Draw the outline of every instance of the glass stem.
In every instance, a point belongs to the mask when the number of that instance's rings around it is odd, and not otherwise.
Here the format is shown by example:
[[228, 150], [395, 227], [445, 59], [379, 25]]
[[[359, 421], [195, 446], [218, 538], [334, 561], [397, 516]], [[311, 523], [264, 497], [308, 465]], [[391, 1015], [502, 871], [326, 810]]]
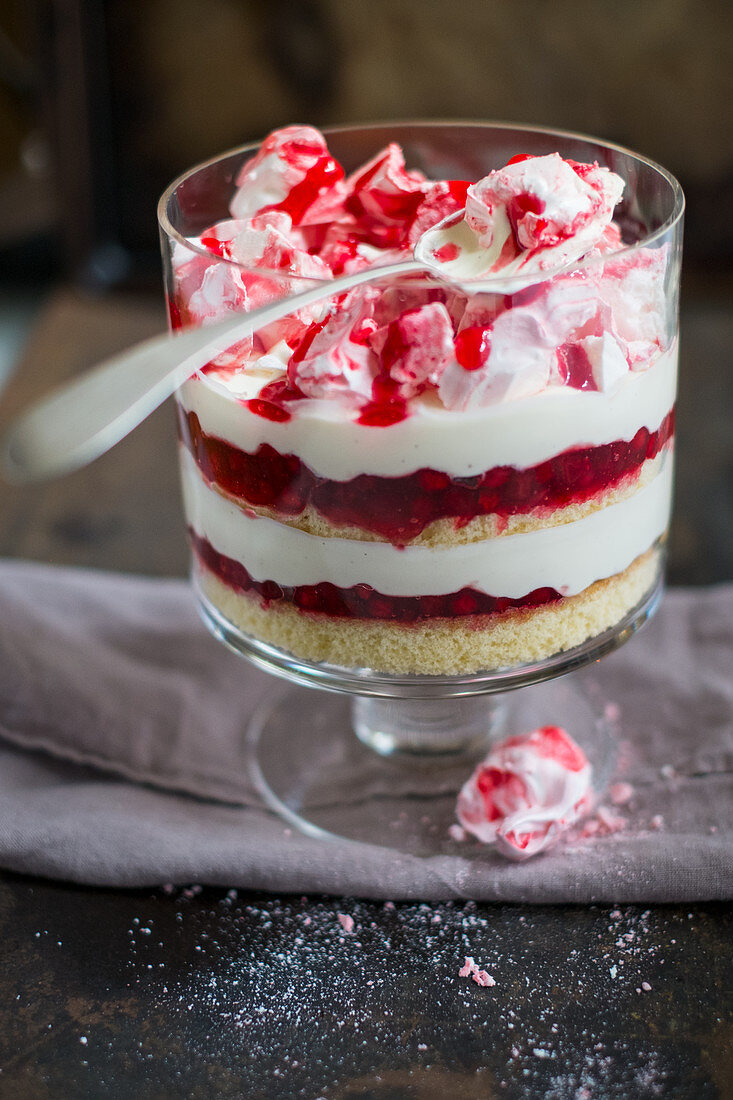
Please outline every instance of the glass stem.
[[388, 699], [357, 696], [352, 703], [352, 720], [355, 733], [363, 743], [381, 755], [390, 755], [396, 753], [422, 755], [474, 753], [488, 747], [500, 734], [503, 712], [501, 695], [443, 699]]

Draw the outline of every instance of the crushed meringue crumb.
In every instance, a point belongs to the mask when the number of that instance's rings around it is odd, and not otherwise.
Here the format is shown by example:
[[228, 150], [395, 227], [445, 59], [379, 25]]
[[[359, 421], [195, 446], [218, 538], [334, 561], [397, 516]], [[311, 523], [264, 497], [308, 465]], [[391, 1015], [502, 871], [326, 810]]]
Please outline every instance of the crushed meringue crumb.
[[466, 956], [463, 967], [459, 971], [459, 977], [469, 977], [477, 968], [473, 958]]
[[625, 781], [621, 781], [614, 784], [610, 787], [608, 792], [611, 802], [615, 805], [622, 805], [630, 801], [633, 796], [634, 792], [632, 785]]
[[464, 965], [459, 969], [459, 977], [471, 977], [474, 982], [482, 987], [492, 987], [496, 985], [495, 979], [484, 969], [480, 969], [472, 957], [466, 956], [464, 961]]

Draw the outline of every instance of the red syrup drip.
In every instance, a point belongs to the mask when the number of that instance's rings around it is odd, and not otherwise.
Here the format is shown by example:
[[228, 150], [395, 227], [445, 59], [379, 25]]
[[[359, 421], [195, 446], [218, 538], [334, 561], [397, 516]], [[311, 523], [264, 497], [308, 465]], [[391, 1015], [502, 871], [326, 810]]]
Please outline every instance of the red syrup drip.
[[171, 330], [176, 331], [184, 328], [184, 323], [181, 311], [177, 303], [166, 295], [166, 300]]
[[452, 197], [460, 207], [464, 207], [466, 200], [468, 187], [471, 186], [471, 181], [463, 180], [451, 180], [447, 182], [449, 192]]
[[344, 172], [340, 165], [329, 155], [322, 155], [305, 174], [301, 182], [295, 185], [281, 202], [267, 205], [258, 210], [258, 214], [274, 211], [282, 211], [290, 215], [293, 225], [298, 225], [311, 205], [326, 191], [343, 178]]
[[585, 350], [579, 344], [566, 344], [557, 349], [557, 361], [560, 374], [566, 384], [576, 389], [596, 391], [598, 388], [593, 377], [592, 366]]
[[264, 418], [274, 422], [285, 422], [291, 419], [292, 413], [287, 407], [290, 402], [303, 399], [304, 395], [292, 385], [286, 377], [269, 383], [263, 387], [257, 398], [250, 399], [244, 402], [250, 411]]
[[[405, 176], [403, 188], [397, 187], [392, 191], [384, 187], [380, 189], [370, 185], [389, 159], [387, 153], [352, 181], [351, 191], [345, 199], [345, 210], [357, 219], [360, 231], [368, 242], [379, 247], [397, 247], [403, 242], [408, 229], [425, 197], [423, 190], [413, 189], [409, 178]], [[368, 189], [368, 206], [364, 201], [362, 193]], [[375, 214], [369, 206], [377, 206], [379, 213]]]
[[316, 336], [321, 332], [332, 319], [328, 314], [323, 320], [311, 324], [299, 342], [296, 348], [291, 355], [290, 362], [296, 364], [302, 362], [306, 357]]
[[255, 581], [242, 564], [218, 552], [208, 541], [189, 528], [189, 534], [194, 551], [203, 565], [234, 591], [259, 596], [266, 607], [276, 604], [292, 604], [301, 611], [341, 619], [378, 620], [409, 625], [436, 619], [452, 619], [480, 615], [495, 615], [514, 610], [534, 608], [560, 600], [561, 594], [549, 587], [539, 588], [518, 599], [490, 596], [469, 587], [445, 595], [405, 596], [386, 595], [366, 584], [358, 584], [345, 589], [326, 581], [313, 585], [282, 586], [273, 580]]
[[347, 234], [344, 239], [339, 241], [331, 247], [328, 262], [334, 276], [340, 275], [344, 273], [346, 264], [358, 255], [358, 248], [362, 241], [358, 236]]
[[[377, 206], [385, 219], [400, 221], [406, 223], [413, 219], [419, 206], [424, 200], [424, 191], [414, 187], [413, 182], [405, 174], [402, 188], [398, 186], [390, 190], [388, 184], [381, 189], [374, 187], [369, 188], [368, 198], [370, 202]], [[365, 207], [361, 193], [366, 190], [390, 158], [386, 154], [353, 181], [351, 193], [347, 197], [345, 202], [346, 210], [358, 219], [374, 217]]]
[[515, 224], [524, 216], [528, 213], [538, 215], [543, 213], [545, 209], [545, 202], [537, 196], [527, 192], [515, 196], [510, 202], [508, 209], [509, 216]]
[[638, 472], [643, 462], [656, 456], [674, 434], [674, 409], [669, 413], [655, 433], [641, 427], [630, 442], [618, 441], [597, 447], [572, 449], [524, 471], [508, 466], [496, 467], [473, 478], [451, 478], [446, 473], [425, 468], [401, 477], [382, 477], [363, 474], [345, 482], [319, 478], [294, 455], [282, 455], [266, 443], [250, 454], [203, 432], [195, 413], [180, 411], [180, 435], [207, 480], [247, 504], [268, 508], [287, 516], [299, 515], [309, 505], [335, 526], [353, 526], [373, 533], [395, 545], [406, 545], [435, 520], [452, 519], [458, 529], [478, 516], [494, 514], [502, 518], [539, 509], [548, 511], [582, 502], [611, 489]]
[[414, 219], [418, 208], [424, 200], [424, 195], [423, 191], [389, 193], [374, 190], [371, 194], [371, 201], [375, 203], [385, 218], [405, 223]]
[[458, 258], [460, 251], [458, 245], [453, 242], [448, 242], [433, 252], [433, 257], [440, 263], [450, 262]]
[[454, 341], [456, 361], [467, 371], [473, 371], [481, 368], [487, 361], [491, 350], [490, 335], [486, 329], [480, 326], [471, 326], [458, 333]]
[[383, 401], [373, 401], [365, 406], [357, 420], [359, 424], [370, 427], [389, 427], [407, 418], [407, 406], [404, 400]]
[[201, 245], [209, 251], [222, 258], [230, 258], [230, 253], [228, 243], [220, 240], [213, 235], [203, 235], [200, 239]]
[[[370, 427], [388, 427], [407, 418], [408, 412], [406, 400], [399, 395], [399, 385], [385, 373], [375, 378], [372, 387], [372, 399], [361, 411], [356, 423]], [[386, 368], [398, 360], [409, 347], [403, 341], [397, 325], [393, 322], [389, 328], [389, 333], [382, 354], [382, 360]]]
[[519, 307], [525, 307], [542, 296], [545, 292], [546, 288], [544, 284], [540, 283], [528, 286], [512, 294], [505, 295], [503, 299], [503, 306], [506, 310]]

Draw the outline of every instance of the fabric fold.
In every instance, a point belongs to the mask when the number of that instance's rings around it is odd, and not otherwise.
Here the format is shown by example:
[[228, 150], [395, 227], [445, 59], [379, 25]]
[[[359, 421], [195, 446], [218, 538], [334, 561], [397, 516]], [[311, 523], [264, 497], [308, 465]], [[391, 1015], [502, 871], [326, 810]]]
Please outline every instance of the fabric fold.
[[[193, 882], [284, 892], [348, 894], [379, 898], [474, 899], [528, 902], [659, 902], [730, 898], [733, 890], [733, 585], [668, 592], [656, 619], [634, 640], [593, 668], [594, 687], [621, 709], [620, 775], [635, 791], [633, 801], [618, 810], [627, 820], [623, 830], [587, 837], [578, 832], [544, 855], [523, 864], [510, 864], [479, 843], [456, 844], [447, 833], [460, 780], [453, 787], [451, 775], [426, 777], [406, 768], [397, 786], [383, 787], [377, 760], [360, 775], [358, 793], [344, 757], [341, 780], [320, 795], [334, 835], [359, 804], [373, 804], [398, 827], [366, 842], [303, 835], [266, 807], [253, 775], [246, 726], [256, 708], [292, 689], [228, 651], [207, 633], [186, 583], [8, 561], [0, 564], [0, 864], [14, 871], [117, 887]], [[403, 843], [407, 828], [418, 830], [425, 825], [424, 843]], [[293, 696], [294, 738], [297, 734], [297, 694]]]

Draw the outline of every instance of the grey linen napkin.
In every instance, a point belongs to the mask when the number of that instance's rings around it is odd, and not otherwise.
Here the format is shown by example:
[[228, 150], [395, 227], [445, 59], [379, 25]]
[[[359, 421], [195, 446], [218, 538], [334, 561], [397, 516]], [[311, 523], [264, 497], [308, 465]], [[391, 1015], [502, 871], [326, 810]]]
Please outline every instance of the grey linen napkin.
[[[655, 902], [731, 898], [733, 887], [733, 585], [669, 592], [655, 621], [627, 645], [592, 669], [593, 685], [621, 707], [625, 744], [620, 777], [634, 786], [633, 801], [619, 809], [628, 822], [619, 832], [583, 839], [579, 834], [525, 864], [511, 864], [476, 842], [455, 843], [446, 835], [459, 780], [454, 771], [428, 783], [410, 768], [385, 792], [380, 760], [365, 760], [357, 801], [380, 800], [388, 841], [323, 840], [302, 834], [266, 807], [250, 775], [250, 749], [243, 734], [249, 717], [262, 702], [293, 689], [225, 650], [200, 623], [189, 586], [183, 581], [139, 578], [15, 562], [0, 563], [0, 865], [16, 871], [120, 888], [191, 882], [285, 892], [346, 894], [378, 898], [440, 900], [453, 898], [531, 902]], [[325, 792], [332, 831], [355, 815], [355, 796], [345, 758], [342, 781]], [[292, 766], [306, 768], [309, 761], [298, 759], [297, 705], [294, 701]], [[401, 826], [426, 831], [422, 848]], [[331, 708], [346, 702], [325, 694]]]

